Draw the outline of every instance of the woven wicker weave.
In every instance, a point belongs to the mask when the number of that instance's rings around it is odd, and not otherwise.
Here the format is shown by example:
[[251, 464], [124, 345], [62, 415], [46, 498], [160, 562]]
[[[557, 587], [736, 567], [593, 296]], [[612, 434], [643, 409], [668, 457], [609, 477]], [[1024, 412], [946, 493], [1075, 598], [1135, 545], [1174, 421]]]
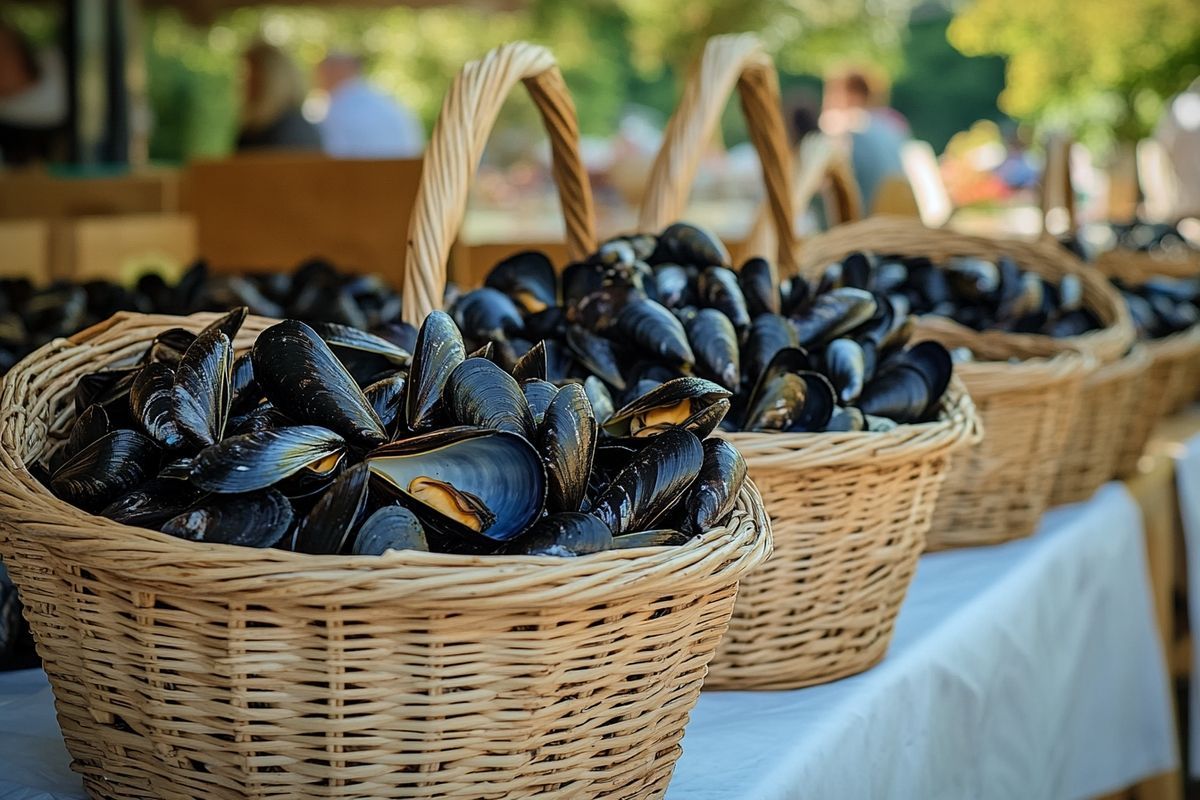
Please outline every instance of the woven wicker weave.
[[[730, 522], [680, 547], [611, 551], [578, 558], [474, 557], [408, 552], [376, 557], [331, 557], [198, 544], [90, 516], [54, 498], [25, 469], [71, 417], [71, 392], [80, 374], [135, 360], [157, 332], [175, 325], [197, 330], [213, 318], [121, 315], [70, 340], [54, 341], [9, 372], [0, 388], [0, 551], [18, 586], [56, 697], [59, 721], [76, 769], [92, 797], [187, 800], [314, 798], [654, 798], [666, 791], [684, 727], [733, 606], [738, 579], [770, 554], [770, 529], [754, 486], [748, 482]], [[511, 44], [463, 71], [482, 80], [498, 74], [558, 86], [557, 70], [543, 49]], [[483, 145], [478, 138], [452, 136], [441, 125], [430, 148], [461, 162]], [[412, 238], [415, 250], [444, 254], [449, 226]], [[271, 321], [251, 317], [235, 343], [242, 349]], [[480, 94], [460, 76], [446, 106]], [[590, 231], [590, 210], [585, 210], [573, 239], [582, 248]], [[555, 115], [573, 114], [568, 102], [555, 104]]]
[[[772, 521], [775, 553], [766, 566], [742, 582], [733, 618], [704, 686], [715, 689], [779, 689], [820, 683], [865, 670], [882, 658], [890, 640], [894, 619], [910, 582], [951, 451], [977, 433], [974, 409], [957, 380], [936, 423], [901, 427], [891, 433], [813, 434], [742, 433], [728, 435], [745, 457]], [[775, 77], [755, 38], [744, 36], [712, 38], [669, 126], [641, 212], [643, 230], [657, 230], [676, 219], [684, 205], [702, 146], [708, 139], [738, 75], [768, 71], [770, 76], [756, 81], [737, 80], [749, 124], [763, 164], [786, 163]], [[788, 265], [795, 250], [790, 215], [771, 214], [783, 275], [793, 274]], [[771, 209], [790, 208], [786, 174], [765, 170]], [[747, 99], [747, 94], [765, 86], [776, 94], [767, 101]]]
[[[109, 798], [494, 797], [658, 797], [665, 791], [688, 715], [733, 605], [737, 579], [769, 554], [768, 529], [755, 490], [748, 486], [730, 523], [681, 548], [615, 551], [569, 560], [397, 553], [382, 557], [322, 557], [193, 543], [90, 516], [53, 498], [23, 467], [45, 450], [48, 432], [69, 416], [71, 391], [81, 373], [136, 358], [159, 330], [179, 325], [196, 331], [213, 316], [188, 318], [127, 316], [82, 342], [55, 341], [8, 374], [0, 401], [0, 550], [16, 583], [56, 695], [59, 720], [74, 764], [92, 796]], [[257, 333], [267, 321], [251, 319], [246, 333]]]

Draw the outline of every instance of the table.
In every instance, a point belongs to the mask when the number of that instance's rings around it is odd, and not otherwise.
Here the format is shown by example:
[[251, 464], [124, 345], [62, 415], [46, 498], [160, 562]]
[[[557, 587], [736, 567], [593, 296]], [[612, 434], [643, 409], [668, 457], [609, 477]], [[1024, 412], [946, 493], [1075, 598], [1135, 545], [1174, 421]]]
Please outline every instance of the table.
[[[672, 800], [759, 800], [847, 798], [1063, 798], [1096, 796], [1176, 768], [1177, 754], [1164, 660], [1152, 609], [1139, 510], [1124, 488], [1113, 483], [1087, 503], [1051, 511], [1035, 537], [992, 548], [944, 552], [924, 556], [897, 625], [895, 640], [885, 661], [867, 673], [824, 686], [786, 692], [704, 692], [695, 710], [668, 798]], [[67, 758], [53, 720], [51, 695], [40, 670], [0, 675], [0, 800], [73, 800], [83, 797], [78, 780], [66, 769]]]

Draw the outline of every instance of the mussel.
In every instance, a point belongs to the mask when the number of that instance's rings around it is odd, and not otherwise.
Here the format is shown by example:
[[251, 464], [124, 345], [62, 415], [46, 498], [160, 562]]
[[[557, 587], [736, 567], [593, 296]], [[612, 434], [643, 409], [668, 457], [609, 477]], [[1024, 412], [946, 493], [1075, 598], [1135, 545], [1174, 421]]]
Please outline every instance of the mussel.
[[686, 532], [696, 536], [721, 524], [731, 513], [747, 474], [747, 465], [738, 450], [726, 440], [713, 438], [703, 441], [703, 462], [698, 476], [686, 494], [683, 501], [680, 527]]
[[580, 510], [583, 504], [592, 467], [597, 435], [597, 422], [583, 385], [572, 383], [562, 387], [550, 403], [538, 430], [537, 443], [545, 466], [547, 482], [547, 507], [553, 512], [572, 512]]
[[485, 278], [485, 286], [501, 291], [517, 303], [528, 314], [535, 314], [557, 304], [557, 283], [554, 269], [549, 257], [538, 251], [523, 251], [509, 257], [495, 265]]
[[698, 371], [732, 392], [737, 390], [740, 382], [740, 358], [737, 332], [727, 316], [713, 307], [699, 310], [686, 324], [685, 328], [695, 356]]
[[353, 542], [352, 551], [353, 555], [382, 555], [389, 550], [410, 550], [427, 552], [430, 548], [424, 529], [416, 515], [402, 506], [385, 506], [374, 513], [362, 524]]
[[604, 522], [592, 515], [573, 512], [565, 512], [546, 516], [520, 536], [506, 544], [504, 552], [508, 554], [565, 557], [575, 557], [608, 550], [613, 546], [613, 534]]
[[468, 358], [455, 368], [448, 378], [444, 389], [443, 404], [453, 424], [458, 425], [487, 428], [514, 433], [529, 439], [533, 438], [534, 423], [529, 405], [520, 387], [514, 379], [492, 362], [481, 358]]
[[159, 452], [153, 441], [137, 431], [120, 429], [112, 431], [89, 444], [63, 463], [51, 476], [50, 485], [57, 496], [85, 510], [92, 511], [101, 509], [119, 496], [139, 485], [156, 470]]
[[284, 496], [274, 489], [245, 495], [226, 495], [210, 497], [199, 505], [165, 522], [160, 529], [165, 533], [193, 541], [263, 548], [273, 546], [285, 536], [293, 521], [293, 508]]
[[410, 368], [405, 403], [405, 418], [409, 431], [424, 431], [433, 427], [445, 384], [451, 373], [465, 358], [465, 349], [460, 332], [450, 317], [441, 311], [434, 311], [428, 315], [419, 330]]
[[359, 464], [343, 472], [322, 495], [308, 515], [299, 523], [293, 534], [291, 544], [293, 551], [314, 554], [337, 554], [343, 552], [366, 506], [370, 473], [366, 464]]
[[799, 344], [805, 347], [826, 342], [850, 331], [871, 319], [876, 309], [876, 301], [872, 294], [863, 290], [846, 287], [818, 295], [811, 305], [798, 315], [792, 318], [792, 323], [796, 331]]
[[[719, 385], [703, 379], [690, 377], [681, 377], [656, 386], [650, 391], [638, 397], [617, 411], [603, 423], [604, 428], [610, 435], [639, 437], [654, 436], [672, 427], [695, 428], [698, 418], [713, 405], [730, 397], [730, 392]], [[720, 423], [720, 418], [710, 427], [696, 435], [706, 435]]]
[[614, 536], [648, 529], [669, 510], [683, 492], [696, 478], [703, 464], [704, 454], [700, 440], [687, 430], [673, 427], [653, 437], [648, 445], [633, 455], [632, 461], [614, 477], [601, 494], [595, 499], [589, 512], [606, 524]]
[[668, 364], [684, 366], [692, 366], [696, 361], [682, 324], [672, 313], [660, 304], [648, 299], [642, 298], [627, 303], [617, 315], [611, 334], [639, 352], [651, 354]]
[[233, 436], [201, 451], [190, 466], [189, 475], [191, 483], [202, 490], [221, 493], [242, 493], [267, 488], [306, 468], [319, 475], [329, 474], [344, 457], [346, 442], [342, 437], [331, 431], [317, 426], [292, 426]]

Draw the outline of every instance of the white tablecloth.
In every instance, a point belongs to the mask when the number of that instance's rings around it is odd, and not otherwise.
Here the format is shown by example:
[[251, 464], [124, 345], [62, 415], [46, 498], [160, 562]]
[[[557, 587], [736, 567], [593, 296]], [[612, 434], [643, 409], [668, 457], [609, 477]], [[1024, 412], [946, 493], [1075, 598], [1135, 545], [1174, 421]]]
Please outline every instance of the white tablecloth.
[[[1112, 484], [1086, 505], [1053, 511], [1036, 537], [1000, 547], [935, 554], [924, 557], [900, 618], [892, 649], [883, 663], [867, 673], [826, 686], [788, 692], [704, 693], [694, 712], [668, 798], [672, 800], [732, 800], [899, 798], [962, 800], [966, 798], [1074, 798], [1112, 791], [1175, 767], [1176, 755], [1165, 668], [1152, 612], [1138, 508], [1123, 489]], [[51, 694], [40, 671], [0, 675], [0, 800], [74, 800], [83, 796], [54, 725]]]
[[[1187, 552], [1188, 598], [1190, 620], [1200, 620], [1200, 434], [1187, 441], [1182, 451], [1176, 455], [1176, 478], [1181, 519]], [[1200, 668], [1200, 635], [1192, 635], [1193, 655], [1193, 674], [1190, 683], [1189, 711], [1191, 736], [1188, 758], [1189, 769], [1192, 776], [1200, 778], [1200, 726], [1200, 676], [1195, 671]]]

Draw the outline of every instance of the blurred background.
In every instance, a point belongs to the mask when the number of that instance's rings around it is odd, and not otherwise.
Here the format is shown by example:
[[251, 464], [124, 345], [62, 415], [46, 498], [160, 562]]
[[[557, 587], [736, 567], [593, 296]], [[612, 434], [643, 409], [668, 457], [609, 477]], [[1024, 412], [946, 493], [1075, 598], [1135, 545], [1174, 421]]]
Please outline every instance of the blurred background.
[[[865, 210], [911, 211], [930, 223], [1033, 236], [1043, 228], [1037, 193], [1048, 137], [1067, 136], [1079, 220], [1184, 219], [1200, 214], [1200, 201], [1180, 189], [1182, 163], [1200, 161], [1195, 141], [1200, 124], [1200, 4], [1192, 0], [847, 0], [833, 4], [814, 0], [415, 0], [410, 3], [332, 0], [280, 5], [228, 0], [61, 0], [0, 3], [0, 245], [11, 255], [3, 273], [119, 277], [158, 264], [167, 271], [203, 255], [219, 269], [291, 267], [301, 258], [322, 254], [353, 270], [394, 273], [422, 152], [449, 83], [462, 64], [507, 39], [527, 39], [552, 47], [575, 99], [602, 235], [633, 228], [642, 185], [691, 64], [711, 34], [759, 31], [777, 60], [786, 118], [794, 140], [819, 129], [841, 144], [855, 170]], [[548, 148], [532, 104], [521, 94], [507, 102], [478, 176], [462, 241], [483, 264], [511, 245], [558, 242], [562, 234], [548, 168]], [[698, 179], [688, 216], [733, 239], [746, 234], [761, 196], [761, 177], [737, 103], [730, 103]], [[315, 243], [288, 241], [305, 228], [329, 228]], [[477, 273], [460, 247], [458, 276]], [[819, 214], [797, 221], [802, 229], [821, 225]]]

